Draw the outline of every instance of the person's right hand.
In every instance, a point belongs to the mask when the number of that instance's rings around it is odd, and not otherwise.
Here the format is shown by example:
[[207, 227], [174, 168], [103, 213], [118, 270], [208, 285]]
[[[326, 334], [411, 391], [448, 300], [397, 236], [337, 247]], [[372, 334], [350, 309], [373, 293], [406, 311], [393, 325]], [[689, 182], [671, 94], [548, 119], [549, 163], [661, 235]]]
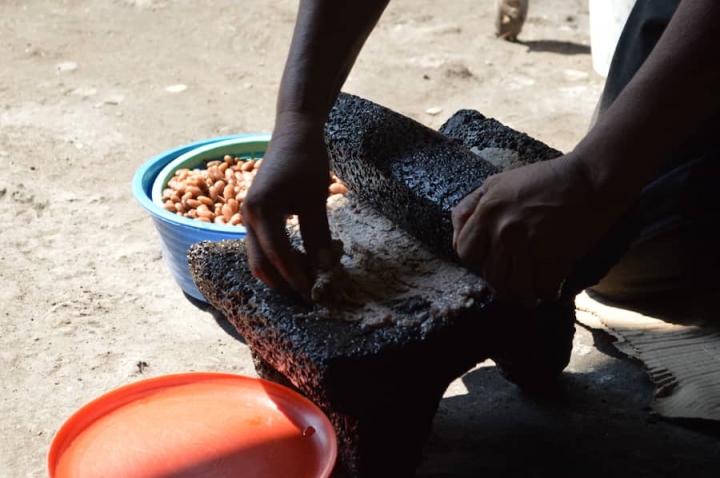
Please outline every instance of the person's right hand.
[[312, 279], [298, 261], [298, 256], [293, 252], [286, 230], [286, 218], [297, 213], [304, 247], [312, 264], [324, 263], [331, 254], [331, 237], [328, 224], [326, 204], [330, 179], [328, 153], [324, 142], [322, 121], [311, 121], [306, 118], [286, 115], [278, 117], [274, 132], [262, 165], [242, 205], [243, 221], [248, 231], [246, 241], [249, 264], [253, 275], [264, 282], [273, 290], [284, 293], [298, 292], [306, 298], [310, 296]]

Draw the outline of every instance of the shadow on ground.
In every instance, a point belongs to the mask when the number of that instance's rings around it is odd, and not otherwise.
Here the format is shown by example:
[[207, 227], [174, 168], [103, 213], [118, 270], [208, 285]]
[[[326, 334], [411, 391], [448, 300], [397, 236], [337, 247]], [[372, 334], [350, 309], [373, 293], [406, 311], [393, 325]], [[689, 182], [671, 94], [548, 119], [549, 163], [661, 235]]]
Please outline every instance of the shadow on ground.
[[196, 307], [201, 310], [209, 313], [214, 318], [216, 322], [227, 334], [245, 344], [246, 344], [246, 340], [240, 335], [232, 324], [227, 320], [223, 314], [210, 304], [199, 300], [185, 293], [184, 294], [187, 300]]
[[[435, 421], [433, 434], [428, 444], [426, 458], [418, 473], [421, 478], [517, 477], [717, 477], [720, 466], [720, 428], [717, 423], [688, 424], [695, 425], [693, 429], [660, 419], [650, 411], [653, 388], [639, 364], [630, 360], [613, 358], [602, 353], [608, 343], [601, 343], [598, 349], [584, 355], [574, 355], [571, 365], [553, 393], [540, 399], [527, 396], [503, 379], [494, 367], [478, 368], [462, 378], [468, 393], [442, 400]], [[591, 335], [599, 333], [579, 328], [577, 336], [597, 347], [602, 340]]]
[[517, 42], [527, 47], [529, 52], [540, 52], [553, 53], [567, 55], [588, 55], [591, 53], [590, 46], [572, 42], [552, 40], [531, 40], [529, 41], [519, 41]]

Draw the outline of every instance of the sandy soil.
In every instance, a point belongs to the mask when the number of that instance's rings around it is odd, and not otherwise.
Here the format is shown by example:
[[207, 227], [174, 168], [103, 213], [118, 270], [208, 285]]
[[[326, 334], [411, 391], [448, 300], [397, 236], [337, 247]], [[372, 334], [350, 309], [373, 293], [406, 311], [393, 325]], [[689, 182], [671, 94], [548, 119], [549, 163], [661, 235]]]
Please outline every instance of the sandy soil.
[[[272, 130], [276, 89], [294, 20], [296, 3], [290, 0], [238, 1], [84, 0], [4, 0], [0, 6], [0, 258], [0, 477], [45, 476], [45, 454], [55, 431], [76, 408], [110, 389], [146, 377], [189, 370], [210, 370], [254, 374], [247, 347], [229, 335], [210, 314], [193, 306], [175, 285], [163, 261], [151, 221], [130, 195], [130, 181], [136, 169], [148, 158], [168, 148], [209, 137], [242, 132], [263, 132]], [[521, 45], [499, 41], [493, 38], [493, 1], [396, 0], [392, 3], [359, 59], [345, 88], [436, 127], [459, 108], [475, 108], [564, 151], [572, 147], [586, 129], [604, 80], [591, 70], [586, 0], [534, 0]], [[188, 88], [174, 94], [165, 88], [182, 83]], [[425, 112], [434, 106], [442, 109], [436, 116]]]

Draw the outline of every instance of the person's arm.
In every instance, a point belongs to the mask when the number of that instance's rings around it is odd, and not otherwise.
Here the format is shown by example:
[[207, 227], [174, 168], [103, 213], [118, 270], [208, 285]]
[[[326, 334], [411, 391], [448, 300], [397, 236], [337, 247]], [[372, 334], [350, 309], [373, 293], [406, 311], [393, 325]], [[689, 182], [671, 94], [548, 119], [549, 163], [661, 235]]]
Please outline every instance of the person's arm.
[[575, 152], [589, 168], [592, 181], [599, 189], [609, 189], [612, 193], [633, 196], [654, 176], [667, 158], [667, 153], [678, 146], [712, 114], [720, 110], [720, 37], [717, 30], [720, 25], [720, 2], [713, 0], [683, 0], [652, 53], [634, 77], [589, 133], [575, 148]]
[[286, 216], [297, 213], [306, 252], [314, 264], [326, 262], [331, 254], [331, 239], [327, 218], [326, 203], [329, 180], [328, 158], [323, 136], [324, 124], [346, 78], [367, 38], [379, 19], [389, 0], [301, 0], [294, 33], [278, 96], [276, 122], [266, 157], [242, 207], [243, 218], [248, 231], [246, 242], [250, 267], [254, 275], [264, 281], [273, 289], [284, 292], [297, 292], [309, 297], [311, 279], [294, 254], [285, 231]]
[[301, 0], [295, 29], [279, 92], [277, 107], [278, 116], [286, 114], [309, 116], [314, 125], [321, 126], [325, 121], [330, 110], [333, 105], [346, 78], [366, 40], [379, 19], [390, 0]]
[[494, 176], [460, 203], [453, 212], [456, 251], [467, 264], [480, 271], [491, 288], [500, 298], [532, 305], [539, 299], [552, 299], [578, 259], [585, 255], [611, 225], [629, 206], [668, 159], [668, 152], [681, 145], [711, 114], [720, 110], [720, 37], [716, 30], [720, 24], [720, 3], [716, 0], [683, 0], [656, 47], [635, 76], [593, 128], [571, 153], [554, 160], [531, 165]]

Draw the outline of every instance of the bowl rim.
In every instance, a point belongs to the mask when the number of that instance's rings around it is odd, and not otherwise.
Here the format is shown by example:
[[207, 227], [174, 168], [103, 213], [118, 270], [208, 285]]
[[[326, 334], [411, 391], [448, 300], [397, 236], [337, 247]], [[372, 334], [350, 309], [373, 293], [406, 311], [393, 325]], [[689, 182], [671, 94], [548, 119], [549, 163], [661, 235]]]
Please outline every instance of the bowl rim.
[[[269, 140], [261, 139], [250, 141], [245, 138], [234, 138], [215, 142], [189, 150], [167, 163], [160, 171], [155, 178], [152, 185], [150, 198], [157, 204], [160, 205], [162, 193], [166, 186], [157, 181], [162, 178], [163, 183], [167, 180], [178, 170], [182, 168], [196, 168], [209, 159], [204, 155], [211, 155], [214, 150], [236, 146], [253, 144], [255, 143], [267, 145]], [[247, 153], [238, 153], [239, 156]]]
[[49, 478], [56, 476], [56, 465], [69, 444], [92, 424], [132, 402], [162, 390], [204, 382], [233, 382], [243, 385], [247, 384], [264, 389], [269, 397], [288, 399], [297, 407], [310, 412], [320, 423], [328, 441], [326, 450], [328, 459], [321, 471], [321, 477], [329, 477], [336, 464], [338, 456], [338, 437], [330, 417], [314, 402], [297, 391], [283, 385], [261, 378], [242, 374], [218, 371], [188, 371], [161, 375], [129, 382], [107, 391], [87, 402], [68, 416], [52, 437], [52, 441], [46, 454], [46, 464]]
[[[168, 211], [153, 202], [151, 197], [152, 185], [162, 169], [169, 163], [181, 155], [194, 149], [207, 145], [229, 140], [244, 140], [248, 142], [257, 141], [268, 141], [272, 138], [270, 133], [246, 133], [202, 140], [184, 145], [159, 153], [143, 163], [134, 174], [131, 185], [131, 189], [134, 197], [141, 207], [151, 214], [154, 218], [171, 224], [176, 227], [180, 227], [196, 231], [211, 231], [222, 234], [243, 237], [248, 233], [244, 226], [232, 226], [210, 223], [206, 223], [179, 216]], [[152, 180], [148, 189], [144, 187], [143, 180], [152, 173]]]

